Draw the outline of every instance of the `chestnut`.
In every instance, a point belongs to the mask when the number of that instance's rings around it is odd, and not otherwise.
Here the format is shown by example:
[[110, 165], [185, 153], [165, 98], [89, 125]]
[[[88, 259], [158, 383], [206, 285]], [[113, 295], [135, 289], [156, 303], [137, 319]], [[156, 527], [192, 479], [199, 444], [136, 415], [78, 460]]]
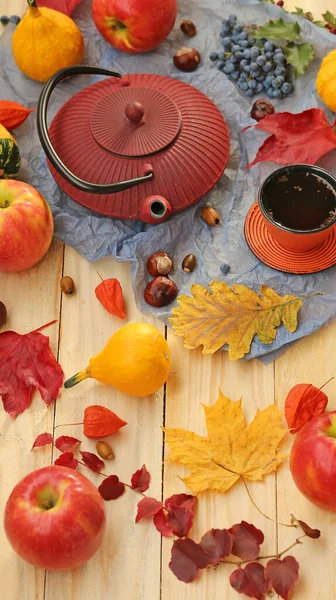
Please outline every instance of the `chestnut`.
[[201, 58], [199, 52], [195, 49], [186, 47], [182, 47], [174, 53], [174, 63], [177, 68], [182, 71], [187, 72], [191, 72], [197, 69], [200, 63]]
[[167, 253], [163, 252], [156, 252], [149, 257], [147, 261], [147, 269], [150, 274], [155, 277], [159, 275], [168, 275], [173, 268], [173, 262]]
[[176, 298], [178, 291], [176, 284], [174, 281], [167, 277], [161, 276], [157, 276], [153, 280], [149, 282], [145, 289], [144, 294], [144, 298], [146, 303], [154, 307], [161, 307], [166, 306], [172, 302]]
[[182, 263], [182, 270], [185, 272], [193, 272], [196, 266], [196, 264], [197, 260], [195, 255], [193, 254], [188, 254], [184, 259]]
[[253, 105], [251, 109], [251, 113], [250, 113], [252, 118], [259, 122], [261, 120], [265, 117], [275, 112], [274, 106], [268, 101], [266, 100], [256, 100]]
[[189, 37], [193, 37], [195, 36], [197, 32], [195, 24], [190, 20], [188, 19], [183, 19], [180, 25], [180, 28], [183, 33]]

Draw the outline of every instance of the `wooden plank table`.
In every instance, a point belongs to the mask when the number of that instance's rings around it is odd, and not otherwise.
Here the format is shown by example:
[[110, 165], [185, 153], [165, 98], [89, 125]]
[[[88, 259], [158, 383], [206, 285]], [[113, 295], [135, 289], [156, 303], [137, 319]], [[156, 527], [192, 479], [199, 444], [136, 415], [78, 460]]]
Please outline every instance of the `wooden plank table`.
[[[208, 405], [215, 401], [219, 387], [232, 399], [243, 397], [245, 414], [249, 420], [257, 409], [276, 401], [282, 406], [287, 392], [294, 384], [307, 381], [319, 386], [335, 374], [336, 325], [331, 325], [298, 343], [273, 364], [265, 366], [256, 360], [249, 362], [230, 362], [223, 351], [212, 357], [185, 350], [180, 339], [167, 332], [173, 358], [172, 372], [165, 389], [154, 397], [142, 399], [128, 397], [91, 380], [62, 394], [49, 411], [36, 393], [31, 408], [14, 421], [1, 409], [0, 418], [0, 514], [13, 486], [27, 473], [52, 462], [51, 450], [30, 451], [34, 438], [40, 432], [53, 430], [54, 425], [81, 421], [84, 407], [96, 402], [110, 407], [130, 423], [113, 441], [116, 457], [111, 469], [125, 479], [145, 462], [152, 475], [150, 494], [157, 497], [188, 491], [176, 475], [183, 475], [183, 469], [171, 464], [162, 466], [163, 446], [162, 425], [184, 427], [205, 435], [205, 428], [201, 402]], [[178, 581], [168, 569], [171, 541], [161, 538], [150, 522], [135, 525], [136, 498], [129, 492], [120, 500], [107, 504], [108, 528], [101, 549], [88, 564], [72, 572], [50, 573], [31, 567], [16, 556], [7, 542], [2, 527], [0, 534], [0, 578], [3, 597], [9, 600], [122, 600], [235, 600], [238, 596], [228, 583], [229, 569], [225, 566], [203, 573], [198, 581], [188, 586]], [[108, 257], [92, 265], [72, 249], [55, 240], [50, 251], [41, 263], [27, 272], [9, 275], [0, 274], [0, 299], [8, 307], [9, 317], [7, 327], [22, 333], [30, 331], [55, 318], [59, 319], [60, 326], [48, 329], [52, 347], [68, 377], [86, 365], [90, 356], [100, 350], [109, 335], [120, 326], [120, 321], [107, 313], [96, 300], [93, 290], [99, 281], [97, 271], [104, 277], [117, 277], [121, 282], [126, 297], [129, 320], [150, 320], [137, 310], [133, 298], [128, 265], [117, 263]], [[333, 530], [336, 517], [313, 507], [295, 489], [286, 463], [275, 476], [268, 476], [263, 483], [249, 484], [254, 499], [270, 517], [286, 521], [290, 512], [322, 530], [324, 535], [320, 541], [308, 540], [294, 551], [301, 565], [302, 575], [294, 597], [303, 600], [336, 600], [335, 569], [336, 537]], [[271, 554], [288, 546], [293, 540], [293, 532], [265, 520], [250, 503], [241, 485], [237, 485], [224, 496], [205, 494], [200, 498], [193, 533], [196, 540], [210, 527], [226, 527], [242, 519], [252, 522], [265, 532], [264, 554]], [[285, 0], [287, 9], [298, 3], [318, 16], [322, 9], [333, 9], [334, 0]], [[0, 14], [22, 14], [25, 8], [25, 0], [0, 0]], [[63, 273], [75, 279], [77, 294], [72, 297], [60, 296], [59, 281]], [[336, 381], [329, 383], [330, 407], [336, 409]], [[83, 443], [85, 449], [94, 451], [94, 443], [88, 440]], [[70, 431], [72, 435], [82, 437], [81, 426]], [[94, 473], [84, 472], [97, 484], [98, 478]], [[164, 332], [164, 326], [157, 321], [156, 326]], [[0, 97], [6, 98], [5, 90], [1, 90]]]

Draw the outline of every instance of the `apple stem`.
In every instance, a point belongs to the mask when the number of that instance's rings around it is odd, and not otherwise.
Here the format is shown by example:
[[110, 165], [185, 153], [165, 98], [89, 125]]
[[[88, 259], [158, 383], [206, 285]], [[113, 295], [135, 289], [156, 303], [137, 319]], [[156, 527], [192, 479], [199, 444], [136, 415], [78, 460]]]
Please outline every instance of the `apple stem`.
[[334, 376], [332, 377], [319, 388], [319, 390], [322, 390], [328, 383], [334, 379], [336, 378]]
[[57, 321], [57, 319], [54, 320], [30, 332], [31, 333], [36, 333], [56, 323]]

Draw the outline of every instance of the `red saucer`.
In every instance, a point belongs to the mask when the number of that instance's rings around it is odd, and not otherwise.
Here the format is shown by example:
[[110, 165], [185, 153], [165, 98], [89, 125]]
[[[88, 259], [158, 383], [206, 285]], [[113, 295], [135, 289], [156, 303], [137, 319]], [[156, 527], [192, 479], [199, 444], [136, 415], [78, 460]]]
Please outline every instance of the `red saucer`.
[[321, 245], [306, 252], [300, 252], [296, 253], [283, 247], [271, 237], [266, 227], [257, 200], [250, 209], [246, 217], [244, 230], [246, 242], [253, 253], [261, 262], [270, 267], [277, 270], [294, 274], [307, 274], [322, 271], [336, 264], [336, 230], [332, 227], [328, 237]]

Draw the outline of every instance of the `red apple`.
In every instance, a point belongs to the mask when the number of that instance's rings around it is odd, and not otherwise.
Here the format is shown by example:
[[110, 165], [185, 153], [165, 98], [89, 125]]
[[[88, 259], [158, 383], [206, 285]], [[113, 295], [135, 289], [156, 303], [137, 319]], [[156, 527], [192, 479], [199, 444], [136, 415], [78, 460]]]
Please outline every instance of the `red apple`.
[[48, 466], [30, 473], [15, 486], [6, 504], [4, 519], [5, 532], [10, 543], [19, 556], [35, 566], [50, 570], [58, 570], [73, 569], [88, 561], [99, 548], [104, 534], [106, 520], [104, 502], [95, 486], [83, 475], [69, 468], [60, 466]]
[[1, 179], [0, 184], [0, 271], [12, 272], [24, 270], [34, 265], [41, 260], [48, 250], [52, 240], [54, 227], [52, 215], [48, 204], [42, 195], [33, 187], [23, 182], [13, 180]]
[[290, 468], [295, 483], [304, 496], [314, 504], [325, 510], [336, 512], [336, 410], [318, 415], [308, 422], [296, 436], [291, 452], [290, 461]]
[[92, 0], [92, 12], [94, 21], [97, 28], [106, 41], [121, 51], [133, 54], [149, 52], [155, 49], [167, 38], [175, 23], [177, 12], [176, 0]]

